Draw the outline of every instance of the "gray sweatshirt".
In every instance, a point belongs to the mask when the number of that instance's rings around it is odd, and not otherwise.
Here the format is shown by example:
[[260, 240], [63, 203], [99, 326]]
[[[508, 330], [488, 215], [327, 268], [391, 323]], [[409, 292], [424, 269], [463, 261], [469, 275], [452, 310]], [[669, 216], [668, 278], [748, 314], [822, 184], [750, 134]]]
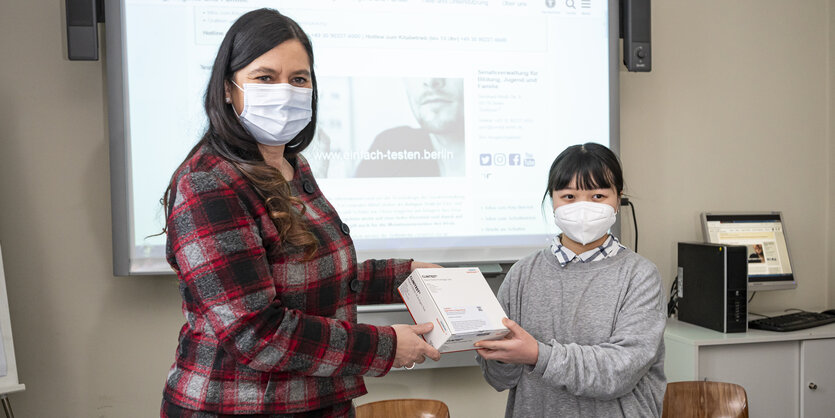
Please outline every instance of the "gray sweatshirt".
[[517, 322], [538, 341], [539, 355], [535, 366], [507, 364], [477, 358], [487, 382], [499, 391], [509, 389], [506, 417], [660, 417], [666, 384], [663, 366], [664, 353], [663, 336], [666, 320], [661, 280], [654, 263], [623, 247], [615, 256], [591, 263], [570, 263], [563, 268], [547, 248], [517, 262], [509, 271], [498, 293], [498, 298], [509, 318]]

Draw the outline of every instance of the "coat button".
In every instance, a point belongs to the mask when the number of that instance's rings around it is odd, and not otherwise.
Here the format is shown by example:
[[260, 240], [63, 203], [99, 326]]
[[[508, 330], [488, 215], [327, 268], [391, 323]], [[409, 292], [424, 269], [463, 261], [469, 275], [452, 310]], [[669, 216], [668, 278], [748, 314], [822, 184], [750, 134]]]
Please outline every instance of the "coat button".
[[342, 231], [345, 235], [349, 235], [350, 233], [350, 229], [347, 224], [343, 222], [341, 225], [341, 229]]
[[313, 194], [315, 192], [315, 188], [313, 184], [309, 180], [305, 180], [303, 184], [303, 188], [305, 192], [309, 194]]
[[350, 282], [350, 287], [353, 292], [359, 292], [361, 289], [362, 285], [360, 281], [356, 279], [355, 279]]

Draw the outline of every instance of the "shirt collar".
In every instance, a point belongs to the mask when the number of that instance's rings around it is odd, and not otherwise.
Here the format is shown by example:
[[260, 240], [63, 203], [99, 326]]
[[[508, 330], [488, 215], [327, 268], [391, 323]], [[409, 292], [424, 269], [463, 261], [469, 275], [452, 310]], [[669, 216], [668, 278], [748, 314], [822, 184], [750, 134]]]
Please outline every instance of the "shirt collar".
[[625, 248], [615, 236], [609, 234], [608, 238], [599, 246], [578, 255], [566, 247], [561, 244], [561, 235], [554, 236], [551, 246], [551, 251], [555, 256], [562, 267], [564, 267], [568, 264], [574, 262], [580, 262], [584, 263], [602, 260], [613, 256], [617, 254], [621, 248]]

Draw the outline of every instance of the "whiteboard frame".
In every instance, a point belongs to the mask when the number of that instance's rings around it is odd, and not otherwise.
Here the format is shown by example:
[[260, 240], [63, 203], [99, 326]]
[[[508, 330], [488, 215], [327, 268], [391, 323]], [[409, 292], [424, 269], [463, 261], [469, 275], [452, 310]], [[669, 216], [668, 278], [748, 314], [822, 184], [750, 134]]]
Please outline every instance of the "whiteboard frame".
[[[133, 255], [134, 242], [132, 201], [131, 154], [129, 134], [128, 99], [125, 75], [127, 64], [124, 21], [124, 0], [105, 0], [106, 41], [107, 105], [110, 152], [110, 174], [113, 276], [174, 275], [173, 269], [163, 267], [135, 265]], [[608, 3], [609, 107], [609, 148], [620, 157], [620, 71], [622, 65], [619, 61], [620, 51], [620, 19], [619, 0], [601, 0]], [[504, 248], [500, 255], [490, 249], [476, 250], [476, 253], [487, 251], [482, 257], [467, 256], [455, 262], [441, 263], [447, 265], [480, 265], [486, 263], [513, 263], [536, 248], [525, 247], [521, 249]], [[378, 253], [371, 251], [360, 251], [360, 258], [387, 258], [392, 255], [387, 249]], [[611, 233], [620, 238], [621, 224], [619, 217], [611, 229]], [[433, 257], [421, 257], [419, 251], [415, 251], [409, 256], [434, 262]], [[516, 251], [508, 256], [507, 251]]]
[[2, 250], [0, 250], [0, 332], [2, 332], [2, 341], [7, 363], [7, 375], [0, 377], [0, 395], [4, 396], [8, 394], [25, 390], [25, 385], [19, 383], [14, 346], [10, 316], [9, 311], [8, 296], [2, 258]]

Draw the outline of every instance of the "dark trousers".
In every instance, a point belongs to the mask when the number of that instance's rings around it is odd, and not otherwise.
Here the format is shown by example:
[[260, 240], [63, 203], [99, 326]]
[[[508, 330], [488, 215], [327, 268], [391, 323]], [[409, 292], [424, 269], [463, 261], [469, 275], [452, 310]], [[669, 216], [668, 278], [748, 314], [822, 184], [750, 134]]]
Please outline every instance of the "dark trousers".
[[161, 407], [160, 417], [163, 418], [322, 418], [326, 417], [331, 418], [355, 418], [355, 413], [353, 403], [349, 401], [337, 404], [318, 410], [304, 412], [287, 414], [272, 414], [230, 415], [216, 414], [212, 412], [203, 412], [186, 409], [171, 403], [163, 399]]

